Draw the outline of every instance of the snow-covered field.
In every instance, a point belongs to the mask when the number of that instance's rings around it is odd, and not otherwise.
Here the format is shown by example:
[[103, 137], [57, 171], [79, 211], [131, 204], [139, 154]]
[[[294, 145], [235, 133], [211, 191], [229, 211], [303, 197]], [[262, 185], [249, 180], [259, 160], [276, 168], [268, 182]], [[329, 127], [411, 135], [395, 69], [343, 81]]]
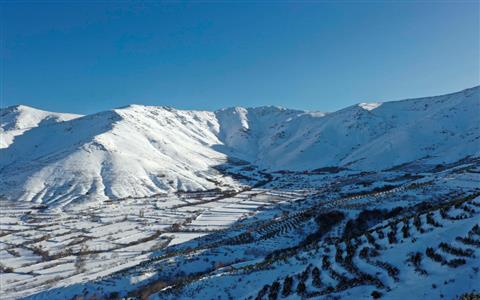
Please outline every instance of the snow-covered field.
[[45, 112], [23, 106], [1, 109], [0, 185], [0, 299], [7, 299], [302, 299], [306, 298], [321, 299], [454, 299], [462, 294], [480, 292], [480, 114], [480, 87], [442, 96], [393, 102], [361, 103], [333, 113], [306, 112], [272, 107], [226, 109], [214, 112], [184, 111], [163, 107], [131, 106], [86, 116]]
[[137, 264], [147, 259], [155, 252], [166, 247], [178, 244], [226, 228], [237, 220], [259, 210], [259, 207], [265, 207], [291, 200], [288, 195], [277, 195], [267, 198], [268, 190], [254, 189], [225, 198], [222, 192], [203, 197], [184, 194], [173, 194], [161, 197], [138, 199], [129, 199], [97, 205], [93, 207], [78, 207], [67, 210], [51, 210], [42, 205], [26, 202], [2, 201], [0, 243], [1, 247], [0, 254], [2, 270], [7, 272], [0, 277], [2, 291], [12, 297], [27, 295], [59, 284], [63, 285], [94, 279]]
[[[283, 283], [287, 275], [293, 278], [292, 292], [286, 298], [334, 295], [344, 297], [368, 298], [374, 290], [391, 299], [399, 299], [413, 287], [417, 290], [418, 299], [428, 299], [432, 292], [449, 298], [477, 289], [480, 237], [470, 231], [480, 220], [480, 196], [480, 159], [471, 158], [437, 171], [423, 172], [414, 177], [404, 170], [364, 173], [345, 171], [336, 173], [308, 174], [301, 172], [272, 175], [272, 179], [261, 188], [247, 189], [226, 195], [222, 192], [172, 194], [160, 197], [114, 201], [89, 207], [79, 206], [68, 209], [47, 209], [43, 206], [26, 202], [2, 202], [1, 248], [2, 268], [5, 273], [1, 275], [2, 291], [6, 298], [64, 299], [79, 295], [102, 298], [128, 295], [143, 298], [175, 299], [254, 298], [264, 290], [266, 298], [275, 282]], [[447, 262], [459, 257], [438, 248], [442, 242], [472, 253], [461, 266], [454, 267], [433, 261], [424, 253], [429, 245], [443, 255]], [[355, 220], [362, 212], [380, 210], [389, 216], [367, 216], [368, 224], [354, 237], [344, 238], [348, 220]], [[355, 273], [334, 255], [339, 247], [346, 253], [349, 244], [354, 244], [353, 264], [362, 271]], [[422, 267], [429, 275], [419, 274], [408, 260], [410, 253], [422, 253]], [[388, 263], [398, 269], [398, 274], [393, 277], [377, 262]], [[379, 252], [373, 258], [358, 256], [366, 246]], [[322, 269], [323, 256], [328, 256], [333, 269]], [[297, 293], [299, 281], [305, 282], [306, 292]], [[389, 231], [396, 229], [395, 242], [390, 242]], [[321, 276], [321, 285], [314, 285], [312, 276]], [[471, 237], [470, 244], [459, 241], [456, 237]], [[359, 281], [365, 273], [377, 278], [366, 277], [368, 282]], [[319, 268], [321, 275], [310, 273], [314, 267]], [[338, 221], [332, 213], [342, 213]], [[403, 209], [389, 215], [397, 206]], [[367, 231], [377, 242], [372, 242]], [[407, 223], [408, 233], [403, 232]], [[302, 275], [308, 267], [308, 275]]]

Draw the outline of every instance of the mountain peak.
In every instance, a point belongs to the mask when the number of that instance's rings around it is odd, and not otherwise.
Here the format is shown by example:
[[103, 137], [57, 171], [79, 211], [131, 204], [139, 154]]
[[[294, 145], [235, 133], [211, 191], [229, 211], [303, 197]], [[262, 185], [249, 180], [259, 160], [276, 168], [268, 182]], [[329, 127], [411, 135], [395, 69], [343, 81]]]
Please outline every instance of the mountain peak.
[[22, 134], [26, 131], [38, 126], [41, 124], [60, 122], [80, 117], [80, 115], [57, 113], [40, 110], [26, 105], [15, 105], [4, 108], [0, 110], [0, 131], [1, 135], [0, 140], [0, 149], [8, 147], [13, 141], [15, 137]]
[[[95, 190], [99, 199], [135, 196], [142, 197], [156, 193], [180, 190], [187, 191], [215, 188], [215, 184], [206, 179], [216, 173], [216, 167], [224, 164], [227, 158], [241, 159], [268, 170], [308, 170], [331, 166], [344, 166], [366, 170], [377, 170], [427, 157], [438, 157], [450, 161], [469, 155], [478, 155], [478, 117], [476, 113], [480, 106], [476, 87], [462, 92], [443, 96], [382, 103], [362, 103], [328, 114], [266, 106], [253, 108], [235, 107], [223, 109], [213, 112], [180, 110], [163, 106], [132, 105], [83, 117], [39, 111], [28, 108], [16, 107], [23, 112], [2, 117], [2, 154], [0, 158], [0, 167], [10, 182], [0, 182], [0, 189], [13, 198], [31, 200], [49, 190], [61, 191], [73, 186], [84, 192]], [[11, 186], [16, 186], [16, 193], [9, 191]], [[36, 178], [27, 183], [24, 178]], [[38, 162], [34, 167], [30, 165], [32, 161]]]
[[8, 113], [18, 112], [23, 111], [44, 111], [39, 109], [38, 109], [28, 106], [21, 104], [16, 104], [18, 105], [7, 106], [9, 107], [1, 108], [0, 110], [3, 114]]
[[371, 111], [375, 109], [382, 105], [382, 103], [380, 102], [374, 102], [368, 103], [362, 102], [364, 103], [359, 103], [358, 106], [365, 110], [370, 111]]

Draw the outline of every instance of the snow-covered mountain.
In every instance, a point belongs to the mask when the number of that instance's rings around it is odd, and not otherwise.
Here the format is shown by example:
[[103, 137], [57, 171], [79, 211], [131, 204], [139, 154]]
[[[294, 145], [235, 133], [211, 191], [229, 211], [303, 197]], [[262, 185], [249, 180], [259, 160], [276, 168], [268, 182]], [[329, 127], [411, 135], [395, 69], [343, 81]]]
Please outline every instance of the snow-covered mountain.
[[57, 122], [69, 120], [80, 117], [80, 115], [49, 112], [22, 105], [18, 105], [5, 108], [0, 110], [0, 148], [7, 148], [13, 141], [15, 137], [35, 127]]
[[271, 107], [223, 109], [215, 112], [178, 110], [165, 107], [154, 107], [134, 105], [82, 117], [44, 112], [24, 107], [2, 109], [2, 148], [0, 152], [0, 189], [5, 198], [42, 202], [66, 203], [78, 199], [100, 199], [150, 196], [159, 193], [175, 191], [207, 190], [223, 185], [233, 186], [234, 180], [219, 173], [216, 167], [224, 165], [229, 157], [239, 158], [267, 170], [309, 170], [330, 166], [342, 166], [358, 170], [378, 170], [421, 159], [431, 163], [451, 162], [465, 157], [480, 155], [480, 88], [476, 87], [456, 93], [441, 96], [382, 103], [362, 103], [331, 113], [310, 112]]
[[8, 196], [14, 199], [55, 202], [94, 197], [96, 199], [139, 197], [177, 190], [198, 190], [214, 188], [214, 184], [204, 178], [214, 178], [216, 171], [211, 167], [226, 159], [225, 155], [213, 149], [213, 145], [221, 143], [215, 135], [219, 128], [213, 113], [180, 111], [159, 107], [134, 106], [128, 107], [87, 116], [65, 122], [35, 128], [18, 137], [10, 147], [3, 150], [1, 156], [2, 190], [8, 192]]

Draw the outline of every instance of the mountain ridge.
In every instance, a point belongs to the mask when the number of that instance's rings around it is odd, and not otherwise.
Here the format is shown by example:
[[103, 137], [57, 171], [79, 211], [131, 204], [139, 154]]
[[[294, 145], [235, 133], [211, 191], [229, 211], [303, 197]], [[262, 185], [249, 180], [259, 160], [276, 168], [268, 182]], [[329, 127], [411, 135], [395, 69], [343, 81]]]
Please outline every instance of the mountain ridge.
[[[0, 187], [5, 198], [51, 203], [62, 205], [78, 200], [102, 200], [129, 197], [143, 197], [155, 194], [182, 191], [205, 190], [220, 187], [210, 179], [227, 188], [238, 188], [238, 182], [216, 170], [216, 166], [225, 164], [229, 157], [241, 159], [266, 170], [310, 170], [322, 167], [339, 166], [362, 170], [378, 170], [428, 157], [431, 164], [456, 160], [469, 155], [479, 155], [479, 118], [475, 113], [480, 107], [480, 86], [440, 96], [377, 103], [359, 103], [331, 113], [312, 112], [269, 106], [254, 108], [233, 107], [215, 111], [179, 110], [172, 107], [133, 105], [84, 116], [42, 112], [22, 106], [23, 111], [31, 111], [34, 126], [26, 128], [25, 122], [5, 122], [2, 117], [2, 132], [7, 132], [12, 126], [22, 128], [9, 145], [0, 150]], [[1, 109], [1, 116], [9, 115], [7, 109]], [[42, 120], [53, 119], [42, 125]]]
[[15, 105], [0, 109], [0, 148], [7, 148], [12, 143], [16, 136], [20, 135], [32, 128], [36, 127], [43, 123], [45, 124], [65, 121], [80, 117], [81, 115], [66, 113], [49, 112], [24, 105]]

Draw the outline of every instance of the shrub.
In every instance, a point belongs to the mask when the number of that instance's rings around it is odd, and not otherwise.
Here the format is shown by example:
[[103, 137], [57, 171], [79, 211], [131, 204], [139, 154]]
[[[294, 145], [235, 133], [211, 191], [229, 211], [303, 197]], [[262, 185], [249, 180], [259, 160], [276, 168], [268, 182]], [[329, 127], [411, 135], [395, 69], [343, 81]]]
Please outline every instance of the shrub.
[[364, 247], [360, 250], [359, 255], [362, 258], [368, 258], [369, 249], [368, 247]]
[[343, 252], [341, 248], [339, 247], [337, 247], [336, 250], [335, 261], [339, 263], [343, 262]]
[[382, 229], [380, 228], [379, 227], [376, 231], [379, 238], [380, 239], [384, 239], [385, 237], [385, 235]]
[[32, 246], [30, 249], [33, 253], [41, 257], [42, 257], [43, 260], [48, 260], [50, 256], [48, 251], [43, 249], [44, 248], [40, 245], [36, 246]]
[[4, 265], [0, 263], [0, 273], [12, 273], [14, 272], [13, 268], [4, 266]]
[[468, 293], [462, 294], [459, 298], [459, 300], [480, 300], [480, 293], [476, 292], [470, 292], [472, 293]]
[[402, 230], [403, 238], [408, 238], [410, 236], [409, 229], [409, 223], [408, 219], [405, 219], [403, 222], [404, 224], [401, 230]]
[[378, 291], [373, 291], [371, 294], [372, 298], [375, 299], [379, 299], [382, 295], [383, 294]]
[[344, 213], [337, 211], [331, 211], [333, 212], [319, 214], [315, 216], [315, 221], [318, 225], [318, 229], [313, 233], [308, 235], [305, 240], [300, 243], [300, 246], [308, 245], [317, 241], [324, 235], [331, 230], [332, 227], [337, 224], [344, 219]]
[[358, 246], [362, 244], [361, 240], [359, 238], [355, 238], [352, 240], [346, 240], [345, 242], [346, 246], [346, 250], [347, 256], [354, 256], [357, 248], [358, 248]]
[[442, 241], [439, 245], [439, 246], [444, 252], [452, 254], [456, 256], [471, 257], [473, 256], [474, 252], [472, 249], [466, 249], [455, 247], [443, 242]]
[[319, 288], [320, 287], [322, 286], [321, 278], [320, 274], [321, 274], [319, 269], [316, 267], [314, 267], [312, 271], [313, 283], [314, 286]]
[[304, 282], [299, 282], [297, 286], [296, 292], [300, 295], [304, 295], [306, 291], [306, 287]]
[[465, 205], [464, 205], [460, 207], [462, 208], [460, 209], [462, 209], [466, 212], [472, 214], [476, 213], [476, 211], [472, 208], [469, 207]]
[[477, 224], [473, 226], [471, 230], [472, 233], [478, 235], [480, 235], [480, 226]]
[[374, 261], [373, 264], [387, 271], [387, 272], [390, 277], [394, 278], [395, 282], [399, 280], [398, 275], [400, 273], [399, 269], [394, 266], [389, 264], [385, 262], [380, 261], [376, 260], [378, 261]]
[[363, 247], [359, 253], [359, 256], [362, 258], [366, 259], [370, 257], [374, 257], [379, 255], [378, 251], [376, 249], [369, 247]]
[[257, 295], [256, 300], [259, 300], [263, 299], [265, 295], [266, 295], [268, 291], [270, 286], [268, 285], [264, 285]]
[[440, 214], [443, 219], [448, 219], [450, 218], [447, 211], [447, 208], [444, 208], [440, 209]]
[[422, 226], [421, 219], [419, 215], [418, 214], [414, 216], [413, 220], [413, 224], [417, 230], [418, 232], [423, 233], [424, 231], [421, 226]]
[[440, 263], [444, 264], [445, 262], [444, 258], [440, 255], [436, 253], [435, 252], [433, 248], [429, 247], [426, 250], [426, 255], [432, 259], [433, 260]]
[[456, 267], [466, 264], [466, 260], [462, 258], [456, 258], [458, 259], [454, 259], [447, 261], [447, 265], [450, 267], [456, 268]]
[[367, 239], [367, 241], [371, 244], [375, 244], [375, 240], [371, 233], [367, 232], [366, 231], [365, 235]]
[[290, 295], [292, 289], [293, 281], [292, 277], [288, 276], [284, 279], [284, 280], [282, 292], [282, 296], [286, 297], [286, 296]]
[[388, 241], [390, 244], [394, 244], [397, 243], [396, 235], [396, 231], [391, 230], [387, 235], [388, 237]]
[[345, 239], [349, 239], [360, 235], [373, 225], [377, 224], [386, 219], [392, 218], [396, 216], [403, 211], [403, 208], [399, 207], [389, 210], [372, 209], [374, 210], [364, 210], [358, 215], [356, 219], [352, 219], [348, 221], [344, 229], [344, 233], [343, 235]]
[[331, 264], [330, 265], [329, 257], [325, 255], [324, 255], [322, 259], [322, 268], [325, 270], [329, 269]]
[[311, 267], [312, 266], [311, 264], [301, 273], [300, 273], [299, 277], [300, 281], [304, 282], [307, 281], [309, 276]]
[[269, 300], [276, 300], [278, 297], [279, 292], [280, 288], [280, 285], [278, 281], [275, 281], [270, 288], [270, 289], [268, 297]]
[[474, 246], [478, 248], [480, 248], [480, 241], [478, 240], [473, 239], [469, 237], [456, 237], [456, 240], [463, 243], [464, 244]]
[[426, 215], [426, 219], [427, 223], [435, 227], [442, 227], [442, 225], [435, 221], [433, 217], [433, 214], [431, 213], [429, 213]]
[[418, 252], [414, 252], [416, 253], [410, 253], [409, 255], [409, 259], [406, 261], [409, 261], [414, 265], [415, 269], [416, 272], [422, 275], [426, 275], [428, 274], [421, 266], [422, 257], [422, 253]]

